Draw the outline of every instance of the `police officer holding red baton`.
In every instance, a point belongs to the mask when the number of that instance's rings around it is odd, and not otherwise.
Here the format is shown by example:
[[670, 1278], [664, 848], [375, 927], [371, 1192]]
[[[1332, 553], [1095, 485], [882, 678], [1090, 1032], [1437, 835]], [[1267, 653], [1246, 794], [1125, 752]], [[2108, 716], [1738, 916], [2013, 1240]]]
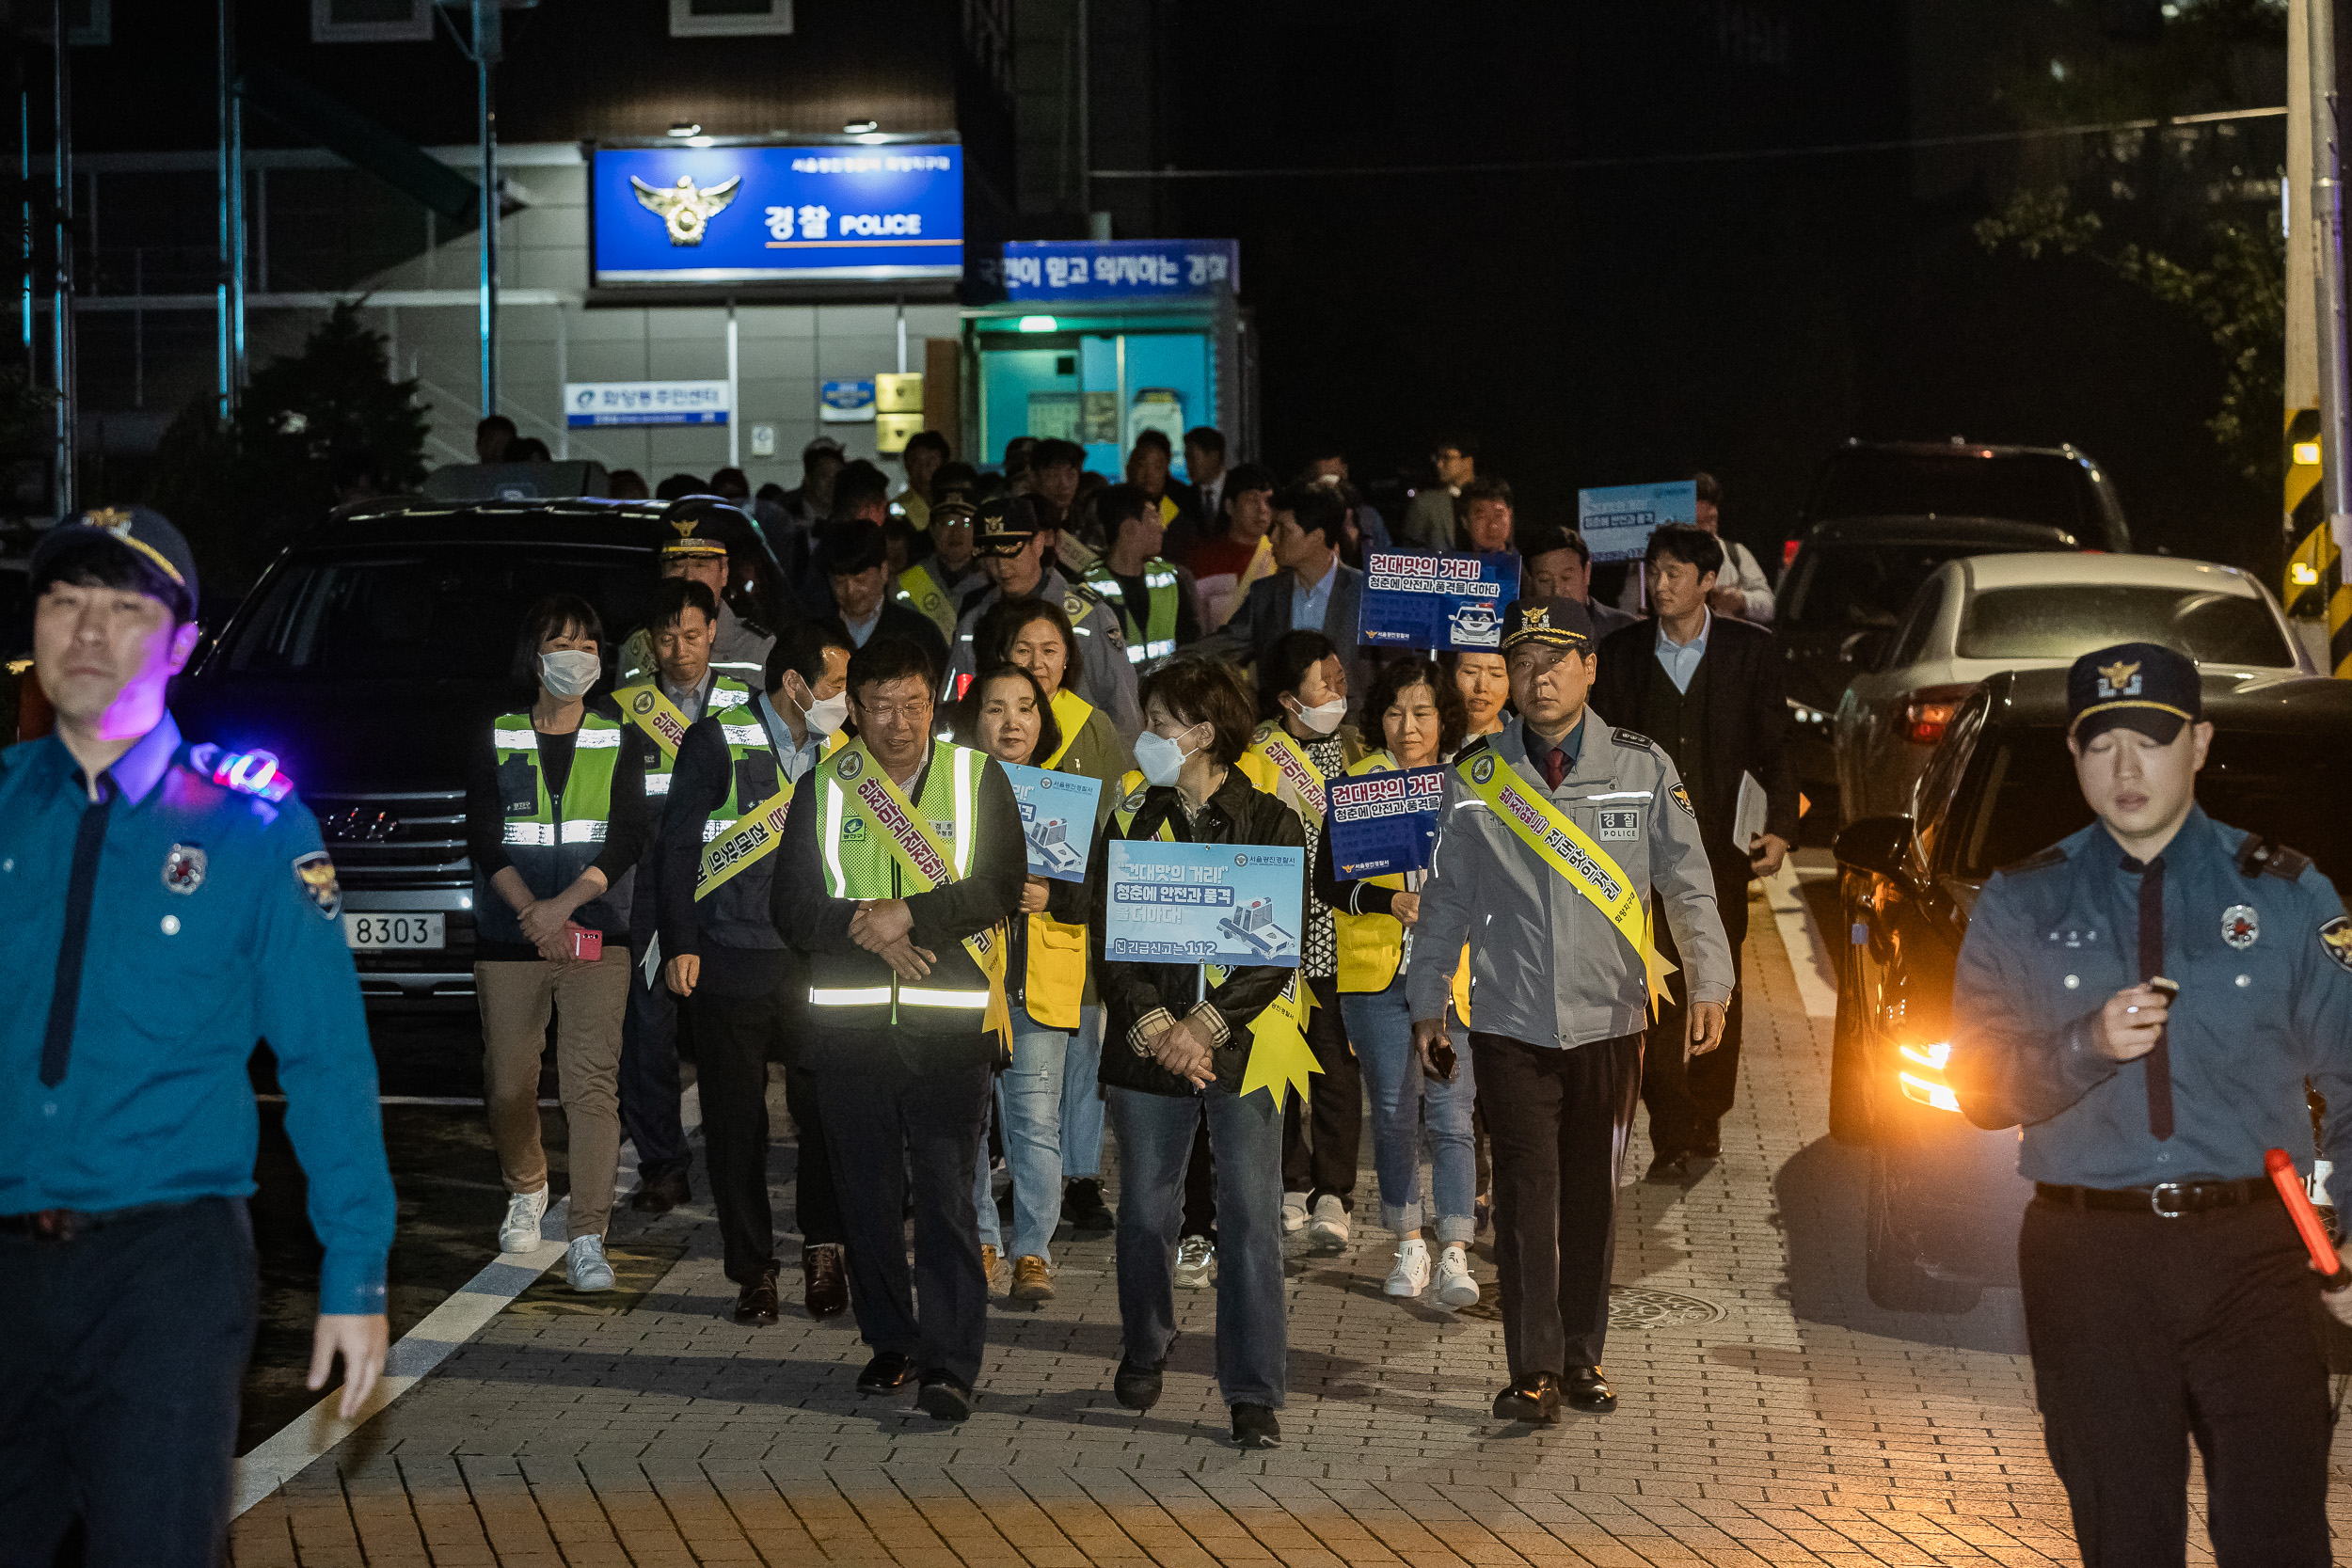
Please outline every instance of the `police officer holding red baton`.
[[2048, 1454], [2068, 1493], [2085, 1563], [2141, 1568], [2185, 1561], [2189, 1441], [2204, 1457], [2210, 1531], [2217, 1562], [2283, 1568], [2331, 1560], [2326, 1501], [2330, 1425], [2318, 1310], [2352, 1323], [2352, 1289], [2325, 1292], [2265, 1158], [2270, 1149], [2312, 1150], [2306, 1081], [2328, 1102], [2324, 1136], [2341, 1185], [2352, 1148], [2352, 925], [2328, 880], [2298, 851], [2206, 817], [2194, 797], [2214, 728], [2202, 720], [2198, 667], [2169, 646], [2132, 642], [2083, 656], [2069, 674], [2070, 744], [2083, 795], [2098, 821], [1993, 878], [1976, 904], [1955, 978], [1955, 1028], [1947, 1076], [1967, 1117], [1988, 1130], [2023, 1126], [2019, 1169], [2037, 1183], [2019, 1243], [2024, 1305]]

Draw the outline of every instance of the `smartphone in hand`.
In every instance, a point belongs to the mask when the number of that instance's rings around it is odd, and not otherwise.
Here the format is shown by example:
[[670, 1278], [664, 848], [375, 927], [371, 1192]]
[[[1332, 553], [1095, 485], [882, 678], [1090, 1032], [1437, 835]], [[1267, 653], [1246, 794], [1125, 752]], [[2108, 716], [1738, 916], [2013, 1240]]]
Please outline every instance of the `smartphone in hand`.
[[1457, 1053], [1450, 1039], [1441, 1038], [1429, 1049], [1429, 1062], [1424, 1069], [1424, 1076], [1436, 1082], [1451, 1084], [1454, 1080], [1457, 1067]]

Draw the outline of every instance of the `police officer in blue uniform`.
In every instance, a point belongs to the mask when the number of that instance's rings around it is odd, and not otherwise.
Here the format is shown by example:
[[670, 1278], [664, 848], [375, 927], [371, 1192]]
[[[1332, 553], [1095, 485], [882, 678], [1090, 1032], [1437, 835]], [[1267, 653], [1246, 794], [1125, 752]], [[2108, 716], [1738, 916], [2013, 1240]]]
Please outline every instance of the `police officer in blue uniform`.
[[0, 938], [15, 992], [0, 1012], [0, 1563], [43, 1563], [78, 1516], [91, 1564], [213, 1565], [225, 1540], [241, 1378], [255, 1332], [257, 1278], [245, 1197], [253, 1193], [258, 1116], [246, 1068], [258, 1037], [268, 1038], [287, 1099], [286, 1125], [308, 1179], [309, 1218], [325, 1249], [310, 1386], [321, 1387], [340, 1355], [346, 1419], [368, 1399], [386, 1359], [385, 1267], [395, 1214], [359, 990], [340, 922], [339, 884], [313, 818], [268, 757], [185, 744], [166, 706], [166, 689], [198, 641], [196, 569], [184, 540], [154, 512], [95, 511], [46, 533], [31, 558], [36, 675], [57, 718], [55, 735], [0, 752]]
[[2037, 1183], [2019, 1243], [2024, 1304], [2047, 1450], [2067, 1490], [2085, 1563], [2141, 1568], [2185, 1561], [2189, 1437], [2204, 1458], [2212, 1539], [2218, 1562], [2282, 1568], [2330, 1561], [2327, 1497], [2329, 1421], [2318, 1307], [2352, 1317], [2352, 1289], [2324, 1297], [2263, 1162], [2268, 1148], [2286, 1148], [2308, 1172], [2313, 1150], [2305, 1083], [2322, 1092], [2339, 1206], [2352, 1141], [2352, 927], [2330, 883], [2296, 850], [2208, 818], [2193, 797], [2214, 728], [2202, 720], [2197, 666], [2168, 646], [2129, 642], [2082, 657], [2069, 674], [2070, 743], [2082, 793], [2099, 819], [2054, 847], [1994, 876], [1976, 904], [1957, 969], [1948, 1079], [1967, 1117], [1987, 1130], [2023, 1126], [2019, 1170]]

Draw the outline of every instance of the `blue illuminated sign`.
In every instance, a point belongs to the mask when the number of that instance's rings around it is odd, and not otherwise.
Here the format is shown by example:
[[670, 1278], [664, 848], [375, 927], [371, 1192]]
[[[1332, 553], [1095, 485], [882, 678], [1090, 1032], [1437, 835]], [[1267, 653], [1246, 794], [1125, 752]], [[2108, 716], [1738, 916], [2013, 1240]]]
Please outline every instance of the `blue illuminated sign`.
[[765, 282], [959, 279], [963, 274], [962, 153], [955, 144], [598, 149], [592, 155], [592, 277], [598, 286]]
[[1001, 280], [1008, 301], [1046, 303], [1104, 300], [1207, 299], [1239, 291], [1238, 242], [1232, 240], [1140, 240], [1133, 241], [1008, 243], [1002, 247]]

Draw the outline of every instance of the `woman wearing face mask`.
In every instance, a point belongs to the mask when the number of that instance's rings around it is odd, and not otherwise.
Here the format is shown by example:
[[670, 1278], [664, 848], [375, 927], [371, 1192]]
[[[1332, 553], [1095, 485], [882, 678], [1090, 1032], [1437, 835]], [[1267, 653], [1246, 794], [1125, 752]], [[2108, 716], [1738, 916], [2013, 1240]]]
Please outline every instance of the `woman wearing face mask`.
[[1287, 1335], [1279, 1202], [1282, 1121], [1272, 1092], [1241, 1093], [1262, 1016], [1288, 990], [1294, 970], [1252, 965], [1221, 972], [1178, 962], [1105, 959], [1103, 936], [1108, 845], [1114, 840], [1167, 839], [1218, 845], [1299, 846], [1303, 837], [1295, 813], [1253, 788], [1239, 766], [1250, 737], [1251, 709], [1238, 676], [1225, 663], [1180, 656], [1144, 677], [1141, 693], [1147, 727], [1136, 745], [1140, 776], [1131, 775], [1089, 861], [1089, 957], [1099, 974], [1109, 1032], [1101, 1069], [1122, 1161], [1115, 1259], [1124, 1342], [1113, 1391], [1122, 1406], [1147, 1411], [1159, 1400], [1167, 1349], [1174, 1338], [1173, 1262], [1184, 1204], [1184, 1183], [1197, 1129], [1205, 1123], [1215, 1160], [1221, 1250], [1216, 1332], [1217, 1373], [1237, 1447], [1275, 1447], [1286, 1383]]
[[[1068, 688], [1064, 678], [1079, 667], [1076, 634], [1062, 606], [1048, 600], [999, 601], [975, 627], [975, 656], [979, 669], [1006, 662], [1028, 671], [1047, 696], [1060, 738], [1057, 745], [1041, 750], [1034, 766], [1100, 780], [1105, 810], [1119, 781], [1135, 768], [1133, 751], [1110, 718]], [[1114, 1218], [1102, 1192], [1104, 1105], [1096, 1079], [1104, 1031], [1092, 973], [1087, 974], [1080, 1023], [1067, 1052], [1062, 1103], [1063, 1217], [1080, 1231], [1107, 1231]]]
[[[1066, 1069], [1087, 985], [1086, 883], [1029, 876], [1022, 898], [1023, 917], [1011, 923], [1007, 981], [1013, 1025], [1010, 1064], [998, 1076], [995, 1105], [1012, 1186], [1013, 1237], [1010, 1299], [1030, 1303], [1054, 1299], [1050, 1241], [1064, 1208], [1063, 1162]], [[957, 710], [955, 738], [1006, 763], [1041, 767], [1063, 743], [1047, 693], [1033, 674], [1017, 664], [998, 664], [978, 677]], [[984, 1265], [994, 1284], [1003, 1241], [999, 1212], [991, 1193], [988, 1155], [983, 1145], [974, 1188]], [[1072, 847], [1087, 852], [1096, 824], [1113, 801], [1107, 787], [1098, 796], [1096, 818], [1073, 826]], [[1080, 1091], [1094, 1100], [1091, 1080]]]
[[[1336, 934], [1330, 909], [1310, 900], [1304, 925], [1301, 975], [1315, 998], [1306, 1033], [1320, 1068], [1305, 1118], [1294, 1100], [1285, 1117], [1283, 1225], [1286, 1233], [1306, 1227], [1314, 1251], [1333, 1254], [1346, 1247], [1360, 1141], [1360, 1080], [1338, 1003]], [[1323, 823], [1326, 786], [1364, 756], [1366, 749], [1354, 728], [1342, 723], [1348, 705], [1346, 667], [1334, 644], [1319, 631], [1292, 631], [1259, 659], [1258, 681], [1259, 725], [1251, 744], [1251, 778], [1298, 816], [1310, 849], [1309, 882], [1315, 877], [1314, 846]]]
[[[1315, 851], [1317, 899], [1334, 911], [1339, 951], [1337, 986], [1347, 1032], [1361, 1061], [1373, 1105], [1375, 1157], [1385, 1225], [1400, 1238], [1395, 1264], [1384, 1289], [1391, 1297], [1417, 1298], [1431, 1283], [1433, 1267], [1419, 1185], [1423, 1110], [1434, 1171], [1435, 1225], [1441, 1252], [1435, 1266], [1437, 1301], [1451, 1309], [1475, 1305], [1480, 1291], [1468, 1264], [1467, 1246], [1474, 1235], [1475, 1182], [1471, 1128], [1474, 1089], [1467, 1049], [1459, 1050], [1450, 1074], [1424, 1064], [1413, 1042], [1405, 975], [1414, 962], [1444, 962], [1444, 956], [1416, 953], [1411, 942], [1425, 870], [1344, 881], [1333, 866], [1327, 820]], [[1371, 753], [1348, 769], [1350, 776], [1438, 766], [1462, 743], [1466, 716], [1454, 685], [1426, 662], [1400, 659], [1382, 668], [1365, 709], [1380, 722], [1387, 750]]]
[[575, 595], [558, 594], [540, 601], [526, 616], [518, 644], [516, 674], [536, 677], [531, 707], [490, 720], [473, 761], [468, 795], [468, 847], [475, 875], [476, 982], [485, 1042], [485, 1100], [490, 1129], [511, 1201], [499, 1236], [502, 1253], [535, 1249], [550, 1193], [540, 1134], [538, 1090], [547, 1023], [554, 1011], [562, 1102], [568, 1127], [571, 1199], [565, 1274], [575, 1291], [611, 1290], [614, 1277], [603, 1251], [620, 1140], [616, 1081], [629, 978], [628, 913], [633, 866], [651, 837], [638, 748], [622, 745], [625, 720], [608, 698], [587, 699], [602, 678], [601, 623], [594, 608]]
[[1440, 655], [1439, 667], [1451, 679], [1466, 708], [1467, 737], [1501, 733], [1506, 723], [1504, 711], [1509, 696], [1507, 668], [1502, 654], [1462, 651]]

